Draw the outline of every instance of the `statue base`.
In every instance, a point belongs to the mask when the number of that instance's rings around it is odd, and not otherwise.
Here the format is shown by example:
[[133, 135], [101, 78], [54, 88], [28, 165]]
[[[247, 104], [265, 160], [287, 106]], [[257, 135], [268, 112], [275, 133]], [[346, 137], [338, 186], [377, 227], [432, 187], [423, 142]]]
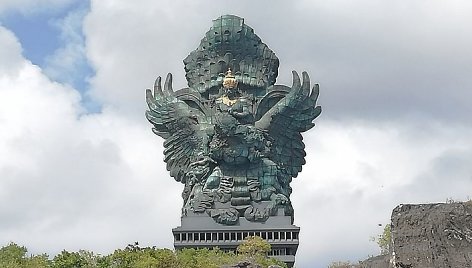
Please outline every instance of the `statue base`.
[[296, 253], [299, 243], [299, 234], [300, 228], [292, 224], [292, 216], [284, 216], [284, 208], [278, 208], [277, 215], [269, 217], [266, 222], [251, 222], [240, 216], [238, 223], [234, 225], [223, 225], [217, 223], [205, 213], [200, 214], [189, 212], [181, 218], [181, 226], [172, 229], [174, 240], [174, 248], [177, 250], [185, 248], [213, 248], [217, 247], [225, 251], [236, 251], [237, 246], [243, 242], [246, 237], [251, 236], [258, 236], [264, 239], [271, 244], [272, 249], [268, 256], [276, 258], [286, 263], [289, 267], [293, 267]]

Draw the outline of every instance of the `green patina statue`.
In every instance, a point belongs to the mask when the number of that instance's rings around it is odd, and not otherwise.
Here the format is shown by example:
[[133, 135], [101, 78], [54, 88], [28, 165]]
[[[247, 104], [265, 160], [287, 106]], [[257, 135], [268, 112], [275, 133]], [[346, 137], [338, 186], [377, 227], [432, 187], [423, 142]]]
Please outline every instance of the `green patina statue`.
[[184, 60], [187, 81], [189, 87], [174, 92], [172, 88], [172, 75], [168, 74], [162, 89], [160, 76], [156, 80], [153, 91], [146, 90], [146, 98], [149, 109], [145, 116], [153, 126], [153, 132], [165, 139], [164, 146], [165, 161], [171, 176], [185, 185], [182, 194], [184, 202], [182, 213], [205, 213], [219, 223], [234, 226], [242, 216], [251, 221], [263, 222], [283, 208], [285, 215], [294, 217], [290, 199], [291, 190], [290, 181], [301, 171], [305, 155], [301, 132], [311, 129], [314, 125], [313, 120], [321, 113], [321, 107], [316, 105], [319, 91], [317, 83], [311, 90], [308, 74], [303, 71], [302, 82], [294, 70], [292, 87], [275, 84], [279, 63], [278, 58], [260, 39], [249, 26], [245, 25], [243, 19], [232, 15], [225, 15], [215, 20], [213, 25], [202, 40], [199, 47]]

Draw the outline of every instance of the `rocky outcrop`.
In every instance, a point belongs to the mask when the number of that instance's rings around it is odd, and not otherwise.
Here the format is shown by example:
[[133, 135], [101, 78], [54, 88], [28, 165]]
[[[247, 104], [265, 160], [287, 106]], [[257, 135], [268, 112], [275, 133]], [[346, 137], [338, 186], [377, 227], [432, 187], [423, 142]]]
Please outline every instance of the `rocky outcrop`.
[[472, 267], [472, 202], [461, 203], [406, 205], [400, 205], [395, 208], [392, 213], [392, 227], [391, 225], [392, 239], [391, 250], [390, 254], [376, 257], [360, 262], [359, 267], [366, 268], [431, 268], [435, 267], [446, 268], [461, 268]]
[[359, 265], [353, 267], [358, 268], [390, 268], [391, 266], [390, 267], [391, 254], [387, 254], [389, 255], [381, 255], [374, 257], [369, 258], [366, 260], [360, 262]]
[[436, 204], [408, 205], [399, 205], [393, 210], [392, 217], [392, 246], [393, 263], [394, 267], [445, 267], [472, 267], [472, 202], [464, 203]]

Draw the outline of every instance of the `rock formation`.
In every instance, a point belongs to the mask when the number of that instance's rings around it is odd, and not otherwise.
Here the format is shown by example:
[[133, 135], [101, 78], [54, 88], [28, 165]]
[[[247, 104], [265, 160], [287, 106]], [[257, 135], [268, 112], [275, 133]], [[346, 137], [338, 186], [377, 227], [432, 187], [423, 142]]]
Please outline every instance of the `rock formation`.
[[391, 252], [387, 255], [370, 258], [360, 263], [358, 267], [367, 268], [373, 267], [378, 268], [389, 268], [393, 267], [404, 268], [426, 268], [439, 267], [444, 268], [448, 267], [455, 268], [459, 268], [472, 267], [472, 202], [468, 201], [463, 203], [434, 204], [406, 205], [399, 205], [393, 210], [391, 227], [392, 237]]

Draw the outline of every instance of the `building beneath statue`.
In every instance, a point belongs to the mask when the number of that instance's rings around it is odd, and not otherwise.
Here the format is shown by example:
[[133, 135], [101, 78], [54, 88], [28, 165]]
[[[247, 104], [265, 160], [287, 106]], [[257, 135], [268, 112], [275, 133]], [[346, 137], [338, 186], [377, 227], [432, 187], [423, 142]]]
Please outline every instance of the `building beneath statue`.
[[238, 246], [247, 236], [258, 236], [264, 239], [271, 244], [272, 249], [268, 256], [276, 258], [286, 263], [288, 267], [293, 267], [299, 243], [299, 234], [300, 228], [292, 224], [291, 216], [284, 216], [284, 209], [279, 209], [277, 215], [271, 217], [265, 222], [251, 222], [240, 216], [238, 224], [229, 226], [216, 223], [213, 219], [204, 214], [189, 212], [181, 218], [181, 226], [173, 229], [174, 247], [177, 250], [185, 248], [207, 248], [211, 249], [217, 247], [222, 250], [227, 251], [235, 251]]

